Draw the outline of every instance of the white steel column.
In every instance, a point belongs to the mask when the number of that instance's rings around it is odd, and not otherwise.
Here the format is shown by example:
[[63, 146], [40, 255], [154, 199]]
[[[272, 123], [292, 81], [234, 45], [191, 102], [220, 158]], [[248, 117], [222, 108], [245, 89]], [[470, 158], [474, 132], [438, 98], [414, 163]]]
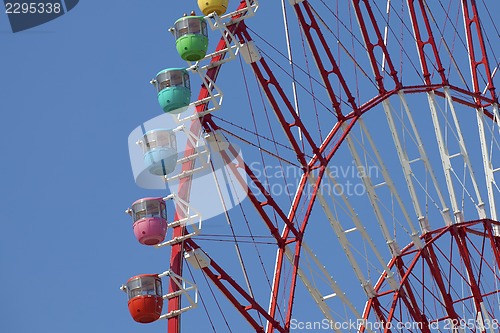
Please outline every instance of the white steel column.
[[452, 177], [451, 172], [452, 168], [450, 158], [447, 147], [444, 140], [438, 116], [437, 109], [437, 104], [434, 92], [428, 92], [427, 95], [430, 109], [435, 132], [441, 159], [443, 170], [450, 199], [451, 206], [455, 217], [455, 222], [458, 223], [463, 222], [464, 220], [463, 214], [458, 205]]
[[[331, 315], [331, 309], [324, 301], [332, 297], [338, 297], [352, 312], [358, 320], [362, 320], [362, 316], [357, 310], [352, 302], [347, 298], [345, 293], [335, 281], [326, 268], [317, 257], [306, 243], [302, 242], [302, 249], [306, 251], [314, 263], [324, 276], [333, 292], [333, 294], [324, 296], [321, 293], [306, 276], [303, 270], [299, 266], [298, 274], [304, 284], [311, 294], [311, 295], [322, 311], [326, 318], [335, 323], [335, 321]], [[285, 254], [288, 260], [293, 264], [293, 255], [287, 246]], [[367, 328], [366, 331], [370, 333], [374, 333]]]
[[[392, 112], [389, 100], [387, 100], [382, 103], [400, 162], [402, 168], [413, 206], [421, 227], [423, 234], [431, 230], [430, 226], [426, 216], [423, 212], [417, 195], [413, 178], [414, 176], [409, 158], [400, 138]], [[403, 91], [400, 91], [398, 94], [406, 115], [411, 126], [420, 156], [420, 160], [424, 163], [425, 169], [429, 174], [433, 183], [441, 205], [440, 210], [446, 226], [452, 223], [449, 215], [449, 211], [441, 191], [433, 169], [431, 166], [420, 135], [415, 123], [411, 112]]]
[[[488, 200], [490, 208], [490, 215], [493, 220], [497, 220], [497, 215], [495, 201], [494, 190], [493, 186], [495, 183], [493, 166], [491, 161], [490, 156], [488, 149], [488, 145], [486, 139], [484, 124], [484, 110], [481, 108], [476, 110], [477, 112], [477, 118], [479, 134], [483, 163], [486, 179], [486, 183], [488, 196]], [[499, 229], [495, 226], [495, 234], [500, 236]], [[495, 106], [497, 114], [498, 112], [498, 105]]]
[[456, 132], [457, 130], [458, 141], [460, 148], [460, 153], [463, 158], [464, 162], [467, 166], [469, 173], [476, 195], [476, 201], [477, 199], [476, 207], [480, 219], [486, 218], [486, 215], [484, 207], [485, 205], [481, 196], [477, 183], [470, 158], [467, 150], [462, 132], [456, 113], [449, 87], [444, 87], [445, 95], [454, 121]]
[[[329, 222], [337, 237], [342, 248], [345, 253], [348, 260], [355, 274], [369, 299], [377, 295], [376, 294], [372, 283], [367, 279], [365, 277], [357, 261], [352, 252], [350, 247], [351, 245], [345, 234], [344, 230], [340, 224], [335, 218], [331, 210], [320, 189], [319, 188], [316, 195], [323, 210]], [[312, 186], [314, 186], [317, 178], [310, 174], [309, 179]]]
[[[336, 320], [332, 317], [332, 312], [330, 308], [326, 303], [321, 293], [311, 282], [307, 277], [301, 267], [299, 266], [297, 270], [297, 274], [301, 280], [304, 284], [309, 293], [325, 317], [325, 318], [329, 320], [332, 325], [334, 331], [338, 333], [344, 332], [338, 328], [336, 324], [335, 326]], [[285, 247], [285, 253], [286, 257], [293, 266], [294, 258], [289, 247]]]
[[[396, 240], [392, 238], [378, 203], [377, 195], [374, 187], [369, 176], [365, 172], [360, 175], [366, 190], [370, 202], [374, 211], [375, 215], [380, 227], [385, 240], [388, 246], [392, 256], [395, 257], [400, 254], [400, 250]], [[355, 162], [358, 169], [363, 166], [362, 162], [352, 139], [350, 134], [346, 137], [346, 141], [348, 145]]]
[[369, 143], [371, 148], [375, 155], [383, 176], [385, 183], [396, 200], [411, 231], [411, 236], [414, 243], [417, 248], [421, 248], [422, 246], [419, 234], [416, 229], [399, 194], [381, 156], [376, 146], [370, 133], [363, 120], [359, 118], [358, 122]]

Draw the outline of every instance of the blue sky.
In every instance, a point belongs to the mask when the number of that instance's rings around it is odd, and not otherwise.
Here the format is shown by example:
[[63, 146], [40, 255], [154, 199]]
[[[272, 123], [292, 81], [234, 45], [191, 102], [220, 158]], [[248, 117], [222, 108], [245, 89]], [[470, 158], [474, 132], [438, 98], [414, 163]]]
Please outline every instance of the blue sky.
[[[4, 291], [5, 302], [0, 303], [0, 332], [161, 332], [166, 330], [166, 321], [161, 321], [148, 325], [137, 324], [128, 315], [126, 295], [118, 289], [132, 275], [167, 271], [170, 254], [169, 249], [157, 250], [139, 245], [133, 236], [130, 217], [123, 212], [134, 200], [149, 196], [163, 196], [166, 192], [140, 189], [134, 182], [128, 154], [128, 135], [140, 124], [161, 114], [154, 89], [149, 82], [162, 68], [184, 66], [185, 62], [176, 54], [174, 37], [167, 31], [183, 13], [198, 8], [194, 0], [190, 6], [183, 2], [163, 1], [81, 1], [72, 11], [44, 25], [16, 34], [11, 33], [7, 15], [0, 13], [0, 38], [2, 49], [0, 68], [0, 105], [3, 128], [0, 143], [3, 153], [0, 179], [2, 219], [0, 237], [0, 270], [8, 286]], [[185, 328], [196, 327], [196, 320], [185, 323]]]
[[[138, 245], [133, 236], [130, 219], [123, 211], [133, 202], [142, 197], [165, 194], [161, 191], [145, 190], [135, 185], [130, 165], [127, 142], [130, 132], [142, 123], [161, 114], [153, 88], [148, 82], [160, 69], [185, 65], [175, 50], [173, 37], [167, 30], [182, 13], [197, 9], [196, 1], [107, 1], [83, 0], [69, 13], [51, 22], [24, 32], [12, 34], [5, 14], [0, 12], [0, 90], [2, 171], [0, 175], [1, 201], [0, 268], [3, 278], [3, 301], [0, 305], [0, 332], [39, 332], [163, 332], [167, 323], [162, 321], [149, 325], [136, 324], [128, 315], [126, 296], [117, 288], [131, 276], [141, 273], [159, 272], [167, 269], [170, 251], [153, 249]], [[249, 105], [236, 61], [221, 76], [221, 86], [228, 97], [225, 101], [225, 116], [231, 121], [241, 116], [240, 123], [250, 126], [250, 107], [260, 108], [261, 95], [252, 95], [253, 106]], [[271, 38], [282, 32], [277, 29], [270, 32], [265, 23], [282, 15], [277, 1], [252, 18], [251, 28]], [[350, 156], [341, 151], [336, 165], [352, 167]], [[194, 320], [185, 321], [185, 331], [206, 328]], [[317, 126], [325, 131], [332, 126], [325, 116]], [[382, 151], [387, 162], [396, 162], [396, 153]], [[279, 35], [274, 44], [285, 52], [283, 36]], [[271, 256], [263, 259], [271, 271], [275, 259]], [[213, 251], [219, 256], [227, 248], [214, 246]], [[280, 150], [290, 160], [296, 157], [290, 151]], [[251, 160], [260, 161], [260, 155], [247, 155]], [[199, 314], [191, 314], [189, 319], [204, 316], [199, 308]], [[324, 99], [324, 92], [317, 92], [317, 98]], [[284, 196], [279, 203], [287, 203], [288, 198]], [[295, 46], [302, 43], [294, 36]], [[270, 136], [265, 127], [261, 134]], [[304, 117], [313, 124], [314, 117]], [[264, 127], [264, 117], [257, 122]], [[305, 83], [305, 74], [298, 74]], [[319, 248], [331, 244], [319, 243]], [[381, 121], [373, 116], [374, 124]], [[345, 275], [346, 283], [352, 276]], [[247, 332], [243, 327], [237, 332]]]
[[[143, 261], [168, 260], [167, 254], [140, 247], [134, 240], [129, 219], [123, 212], [134, 200], [151, 193], [143, 191], [134, 184], [128, 156], [127, 137], [134, 127], [160, 113], [150, 79], [173, 58], [177, 65], [183, 64], [176, 57], [173, 38], [167, 30], [171, 24], [184, 10], [179, 2], [151, 1], [83, 1], [71, 12], [42, 26], [24, 32], [12, 34], [5, 13], [0, 13], [0, 39], [2, 47], [0, 70], [0, 104], [3, 128], [1, 136], [2, 170], [0, 181], [2, 192], [1, 208], [4, 214], [1, 220], [0, 245], [0, 270], [7, 285], [4, 293], [5, 301], [0, 304], [0, 332], [147, 332], [148, 328], [134, 324], [128, 315], [125, 296], [118, 288], [129, 276], [154, 269]], [[149, 331], [158, 331], [164, 322]]]

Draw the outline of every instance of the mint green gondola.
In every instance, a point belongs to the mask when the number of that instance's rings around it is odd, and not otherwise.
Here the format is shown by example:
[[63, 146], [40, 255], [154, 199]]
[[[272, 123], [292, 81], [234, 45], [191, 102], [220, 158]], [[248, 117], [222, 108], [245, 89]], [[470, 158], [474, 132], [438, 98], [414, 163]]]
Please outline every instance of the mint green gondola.
[[208, 37], [207, 24], [203, 16], [186, 16], [176, 20], [174, 27], [174, 32], [176, 40], [176, 47], [181, 58], [187, 61], [198, 61], [205, 57], [208, 49]]
[[171, 68], [163, 70], [158, 73], [155, 79], [150, 82], [156, 87], [158, 94], [158, 101], [164, 112], [173, 113], [179, 113], [185, 111], [187, 106], [190, 104], [191, 94], [189, 75], [186, 69], [180, 68]]

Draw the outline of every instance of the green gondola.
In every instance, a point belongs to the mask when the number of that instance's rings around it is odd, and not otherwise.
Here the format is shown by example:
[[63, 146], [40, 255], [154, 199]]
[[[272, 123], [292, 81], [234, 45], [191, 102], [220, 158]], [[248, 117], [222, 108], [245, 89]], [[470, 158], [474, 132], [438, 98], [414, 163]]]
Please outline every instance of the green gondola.
[[208, 49], [208, 37], [207, 24], [203, 16], [192, 16], [186, 16], [179, 19], [175, 22], [174, 28], [174, 32], [176, 40], [176, 47], [181, 58], [187, 61], [198, 61], [204, 58]]

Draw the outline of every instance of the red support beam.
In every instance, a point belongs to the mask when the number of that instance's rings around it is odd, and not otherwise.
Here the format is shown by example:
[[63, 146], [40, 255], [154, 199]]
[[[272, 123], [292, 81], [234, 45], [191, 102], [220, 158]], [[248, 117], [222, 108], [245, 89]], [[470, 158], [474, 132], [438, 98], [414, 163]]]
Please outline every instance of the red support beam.
[[301, 253], [302, 239], [299, 239], [295, 244], [295, 253], [292, 264], [293, 266], [292, 276], [290, 284], [290, 290], [288, 299], [288, 303], [286, 316], [285, 321], [285, 327], [289, 332], [290, 327], [290, 323], [292, 318], [295, 293], [297, 280]]
[[[384, 333], [390, 333], [391, 331], [389, 328], [389, 323], [390, 321], [388, 317], [386, 317], [383, 310], [385, 310], [380, 303], [379, 298], [375, 297], [371, 299], [372, 307], [378, 319], [383, 325], [384, 329]], [[395, 306], [397, 303], [397, 293], [398, 292], [394, 293], [393, 301], [391, 309], [395, 308]], [[389, 315], [392, 316], [393, 312], [390, 312]]]
[[[426, 242], [429, 243], [425, 246], [425, 250], [422, 254], [431, 272], [431, 274], [438, 288], [442, 298], [444, 302], [445, 308], [449, 318], [455, 320], [459, 320], [460, 318], [456, 312], [454, 306], [453, 300], [448, 292], [446, 288], [435, 252], [432, 243]], [[425, 239], [430, 238], [426, 234]], [[444, 229], [448, 231], [448, 228]]]
[[[459, 93], [468, 96], [475, 99], [476, 103], [479, 102], [477, 101], [481, 102], [482, 107], [486, 107], [490, 106], [495, 103], [499, 103], [497, 99], [491, 99], [484, 96], [479, 96], [467, 90], [454, 86], [450, 86], [450, 89], [454, 90]], [[472, 103], [468, 100], [462, 99], [459, 97], [453, 96], [452, 99], [457, 102], [461, 104], [475, 108], [477, 107], [477, 104]], [[494, 114], [487, 110], [485, 110], [485, 115], [489, 117], [489, 118], [493, 120], [494, 118]], [[443, 96], [445, 95], [440, 95]]]
[[[307, 164], [305, 157], [305, 154], [300, 147], [300, 145], [290, 129], [295, 126], [299, 128], [303, 136], [310, 146], [312, 150], [313, 154], [317, 155], [322, 161], [323, 157], [321, 155], [318, 147], [311, 136], [308, 129], [305, 126], [283, 90], [273, 72], [263, 57], [259, 61], [252, 63], [251, 66], [266, 96], [292, 147], [296, 153], [298, 159], [303, 168], [306, 168]], [[285, 116], [280, 107], [277, 99], [273, 93], [272, 94], [271, 86], [275, 88], [280, 98], [284, 104], [286, 110], [293, 119], [292, 123], [286, 121]], [[251, 37], [246, 29], [240, 29], [238, 33], [242, 43], [252, 41]], [[259, 68], [259, 64], [263, 69]]]
[[[272, 287], [270, 305], [268, 311], [271, 317], [275, 318], [278, 306], [279, 289], [281, 285], [281, 277], [283, 268], [285, 252], [285, 246], [279, 246], [278, 251], [277, 258], [275, 266], [275, 271], [273, 283]], [[272, 333], [274, 325], [269, 322], [265, 332]], [[285, 328], [289, 326], [289, 322], [284, 323]]]
[[477, 281], [472, 265], [471, 256], [467, 244], [467, 240], [465, 232], [463, 228], [451, 228], [451, 232], [457, 244], [462, 260], [467, 272], [468, 281], [474, 300], [475, 307], [477, 312], [482, 312], [481, 305], [483, 299], [480, 288]]
[[[315, 202], [316, 196], [328, 164], [356, 122], [359, 117], [355, 117], [344, 129], [342, 133], [330, 150], [326, 149], [343, 128], [344, 121], [338, 122], [329, 134], [320, 147], [321, 152], [327, 154], [326, 161], [320, 166], [314, 188], [310, 197], [305, 197], [304, 193], [309, 183], [310, 171], [314, 169], [314, 164], [320, 162], [316, 156], [310, 161], [306, 172], [302, 177], [295, 197], [292, 206], [289, 217], [291, 221], [295, 220], [298, 209], [301, 203], [304, 198], [309, 201], [308, 205], [299, 229], [300, 235], [294, 239], [295, 242], [300, 242], [306, 229]], [[276, 312], [279, 290], [281, 282], [282, 269], [285, 253], [285, 247], [280, 247], [278, 250], [274, 279], [269, 312], [274, 316]], [[292, 301], [295, 296], [296, 278], [297, 278], [301, 247], [295, 246], [294, 258], [292, 280], [288, 296], [289, 298], [285, 327], [288, 327], [292, 314], [293, 303]], [[287, 226], [283, 232], [283, 239], [287, 239], [290, 231]], [[270, 333], [273, 331], [272, 325], [268, 325], [267, 332]]]
[[[480, 84], [480, 75], [479, 66], [482, 65], [484, 69], [483, 75], [487, 77], [483, 77], [487, 82], [486, 90], [490, 92], [491, 99], [498, 100], [492, 78], [492, 73], [489, 62], [480, 20], [478, 14], [477, 5], [475, 0], [462, 0], [462, 7], [464, 19], [465, 30], [467, 42], [469, 59], [471, 69], [474, 94], [478, 96], [482, 95]], [[476, 58], [477, 47], [478, 47], [481, 55], [480, 59]], [[477, 106], [483, 106], [479, 100], [477, 100]], [[478, 45], [475, 45], [474, 40], [476, 37]]]
[[[393, 80], [395, 85], [395, 89], [400, 89], [402, 85], [397, 75], [397, 73], [383, 39], [382, 34], [378, 26], [377, 21], [374, 15], [368, 0], [352, 0], [354, 8], [359, 24], [371, 65], [372, 69], [373, 70], [380, 94], [383, 94], [387, 91], [384, 85], [383, 77], [380, 68], [382, 64], [379, 64], [376, 59], [375, 52], [374, 53], [375, 47], [380, 47], [387, 63], [389, 70], [389, 75]], [[370, 27], [369, 27], [361, 9], [360, 2], [363, 2], [368, 15], [368, 19], [370, 23]], [[368, 31], [369, 28], [375, 33], [377, 41], [371, 42]]]
[[[264, 211], [263, 207], [267, 205], [271, 206], [289, 229], [296, 237], [299, 233], [292, 222], [287, 216], [271, 195], [246, 163], [242, 160], [237, 151], [230, 142], [228, 150], [229, 150], [236, 160], [237, 164], [236, 166], [232, 161], [233, 159], [224, 151], [220, 151], [221, 156], [242, 188], [245, 190], [248, 197], [260, 215], [273, 236], [276, 240], [278, 244], [283, 244], [287, 240], [280, 235], [277, 227], [272, 222], [268, 214]], [[242, 168], [258, 189], [265, 199], [265, 201], [260, 201], [247, 184], [238, 171], [237, 168]], [[211, 118], [206, 124], [210, 126], [210, 130], [217, 130], [219, 128]]]
[[[204, 273], [220, 290], [228, 299], [232, 304], [243, 316], [257, 332], [264, 332], [264, 328], [248, 313], [252, 310], [257, 312], [261, 315], [268, 321], [273, 324], [273, 326], [279, 333], [287, 333], [287, 330], [278, 322], [250, 295], [220, 266], [210, 257], [210, 266], [202, 269]], [[244, 305], [239, 302], [232, 291], [222, 282], [225, 281], [239, 295], [247, 301], [250, 305]], [[202, 250], [198, 244], [192, 239], [188, 239], [186, 242], [190, 248]], [[205, 252], [207, 256], [209, 255]]]
[[[297, 157], [303, 166], [305, 173], [301, 179], [288, 219], [290, 222], [295, 220], [297, 211], [300, 203], [302, 201], [304, 189], [308, 186], [310, 171], [318, 167], [322, 168], [316, 181], [314, 192], [309, 198], [305, 198], [309, 201], [308, 207], [300, 227], [300, 234], [296, 234], [291, 226], [287, 223], [282, 234], [282, 239], [286, 242], [291, 231], [295, 234], [295, 239], [286, 243], [299, 242], [295, 245], [296, 250], [294, 254], [295, 258], [292, 276], [292, 281], [288, 298], [287, 321], [284, 326], [288, 326], [292, 313], [293, 300], [295, 293], [295, 289], [300, 253], [300, 241], [304, 232], [312, 210], [315, 199], [316, 193], [321, 183], [325, 167], [349, 132], [357, 120], [357, 117], [353, 119], [329, 152], [326, 149], [335, 137], [342, 129], [343, 120], [338, 122], [334, 127], [320, 147], [316, 145], [293, 108], [291, 103], [278, 83], [272, 71], [263, 58], [257, 62], [252, 64], [253, 70], [281, 124], [285, 133], [297, 155]], [[285, 246], [279, 246], [276, 263], [275, 272], [275, 278], [271, 295], [271, 304], [268, 312], [274, 317], [277, 309], [277, 301], [281, 283], [281, 277], [285, 250]], [[300, 128], [305, 138], [312, 148], [314, 155], [313, 159], [308, 163], [305, 162], [304, 154], [290, 129], [291, 126], [296, 126]], [[277, 92], [290, 114], [294, 119], [294, 123], [288, 123], [285, 119], [284, 115], [280, 108], [276, 98], [270, 89], [270, 85], [274, 86]], [[244, 41], [252, 41], [246, 29], [242, 28], [237, 35]], [[352, 96], [348, 90], [338, 68], [336, 73], [344, 83], [344, 86], [347, 90], [354, 109], [356, 109]], [[272, 322], [270, 322], [267, 329], [268, 333], [274, 330]], [[328, 75], [323, 67], [323, 73], [328, 81]], [[323, 152], [328, 153], [328, 159], [323, 157]], [[317, 32], [319, 28], [316, 23]], [[335, 62], [332, 55], [332, 62]], [[332, 98], [336, 98], [333, 93]], [[335, 100], [331, 102], [335, 105]], [[318, 166], [315, 165], [319, 162]]]
[[[302, 28], [320, 75], [325, 86], [333, 108], [337, 116], [338, 120], [344, 119], [341, 107], [330, 80], [330, 75], [332, 74], [336, 75], [343, 90], [346, 95], [348, 103], [355, 112], [358, 109], [355, 100], [337, 63], [324, 36], [321, 31], [314, 14], [307, 0], [302, 3], [310, 21], [310, 24], [308, 24], [299, 4], [295, 4], [294, 8], [300, 24]], [[323, 59], [319, 52], [311, 32], [313, 29], [320, 42], [321, 47], [325, 52], [328, 59]], [[332, 69], [326, 69], [324, 62], [324, 61], [328, 60]]]
[[500, 269], [500, 244], [499, 240], [500, 240], [498, 237], [494, 236], [494, 234], [491, 221], [487, 221], [485, 224], [485, 230], [489, 240], [492, 248], [494, 252], [494, 256], [496, 260], [496, 264], [498, 269]]
[[[443, 85], [448, 85], [448, 80], [445, 75], [445, 70], [443, 67], [435, 41], [424, 1], [418, 0], [420, 12], [417, 15], [415, 7], [415, 0], [408, 0], [408, 6], [409, 10], [417, 46], [417, 49], [420, 59], [424, 80], [427, 85], [431, 85], [431, 74], [429, 70], [428, 57], [424, 49], [426, 45], [430, 45], [431, 47], [437, 69]], [[426, 32], [428, 36], [427, 40], [422, 40], [422, 35], [418, 19], [420, 16], [424, 23]]]
[[[461, 319], [453, 307], [468, 300], [474, 301], [476, 311], [482, 311], [481, 304], [485, 297], [500, 293], [495, 284], [493, 287], [490, 279], [485, 283], [494, 290], [481, 290], [478, 279], [487, 277], [481, 269], [483, 263], [487, 265], [494, 275], [498, 279], [494, 270], [487, 262], [474, 263], [469, 247], [481, 258], [475, 260], [483, 260], [487, 244], [491, 244], [496, 263], [500, 258], [499, 248], [496, 237], [494, 237], [492, 225], [499, 226], [500, 222], [484, 219], [457, 224], [432, 231], [422, 236], [426, 243], [422, 249], [416, 250], [412, 243], [404, 248], [400, 256], [392, 259], [387, 266], [391, 269], [397, 268], [400, 276], [400, 288], [395, 291], [382, 291], [387, 285], [385, 272], [381, 275], [374, 288], [377, 296], [367, 301], [363, 315], [363, 320], [369, 320], [372, 315], [376, 315], [381, 323], [393, 322], [392, 327], [397, 327], [394, 322], [398, 322], [411, 320], [419, 324], [418, 331], [429, 332], [430, 323], [436, 324], [450, 318], [450, 323], [460, 323]], [[455, 260], [449, 253], [442, 252], [441, 245], [450, 251], [458, 249], [460, 261], [467, 273], [455, 272], [471, 289], [471, 296], [452, 299], [453, 290], [449, 284], [454, 277], [445, 274], [452, 274]], [[431, 308], [424, 304], [433, 304], [424, 298], [427, 293], [434, 298], [434, 306], [439, 306], [432, 318]], [[386, 309], [380, 305], [381, 298], [393, 294], [390, 308]], [[430, 285], [425, 279], [421, 279], [415, 274], [421, 274], [423, 278], [429, 276], [427, 268], [434, 283]], [[403, 262], [403, 258], [409, 258], [408, 265]], [[401, 318], [396, 317], [396, 310], [400, 311]], [[422, 286], [420, 295], [416, 285]], [[481, 245], [475, 244], [474, 240], [479, 240]], [[408, 317], [403, 316], [403, 310], [407, 312]], [[417, 267], [417, 263], [422, 263], [422, 268]], [[366, 328], [361, 328], [360, 332], [366, 332]], [[419, 307], [417, 301], [421, 302], [422, 308]], [[440, 253], [438, 258], [435, 248]], [[478, 236], [473, 239], [470, 235]], [[481, 284], [483, 288], [487, 285]], [[449, 240], [450, 244], [445, 244]]]
[[[402, 283], [400, 289], [400, 294], [414, 322], [419, 323], [420, 330], [424, 333], [430, 333], [430, 329], [429, 324], [425, 316], [420, 309], [413, 291], [408, 279], [405, 279]], [[396, 265], [400, 276], [404, 276], [408, 269], [405, 270], [404, 263], [401, 257], [396, 258]]]

